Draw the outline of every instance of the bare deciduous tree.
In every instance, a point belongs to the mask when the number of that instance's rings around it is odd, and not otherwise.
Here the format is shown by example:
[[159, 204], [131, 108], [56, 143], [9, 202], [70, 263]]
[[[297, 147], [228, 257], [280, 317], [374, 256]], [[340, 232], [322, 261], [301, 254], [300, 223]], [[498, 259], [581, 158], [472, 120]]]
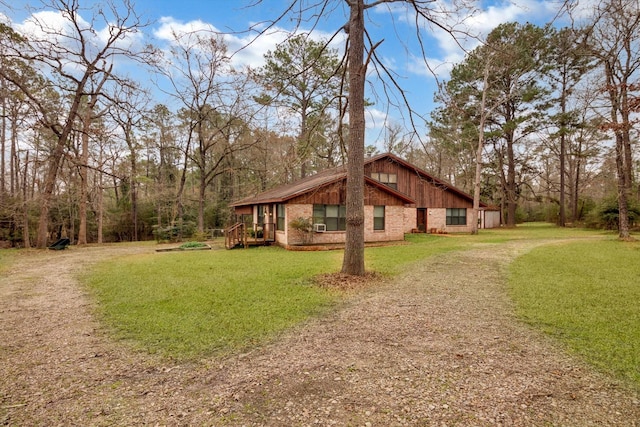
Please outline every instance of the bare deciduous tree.
[[193, 152], [185, 151], [198, 170], [199, 187], [198, 202], [198, 232], [204, 232], [204, 209], [207, 187], [214, 179], [226, 171], [228, 158], [235, 152], [248, 148], [252, 142], [238, 138], [238, 134], [246, 130], [245, 125], [252, 118], [246, 101], [251, 97], [246, 93], [247, 75], [238, 73], [229, 66], [230, 58], [227, 52], [227, 48], [221, 36], [211, 31], [197, 31], [183, 34], [175, 33], [168, 63], [161, 71], [174, 86], [171, 95], [177, 98], [183, 106], [181, 111], [183, 119], [188, 126], [189, 141], [187, 145], [193, 147]]
[[[59, 27], [54, 26], [42, 16], [36, 13], [32, 14], [27, 26], [30, 30], [21, 43], [4, 39], [2, 49], [7, 57], [21, 59], [31, 64], [50, 78], [51, 90], [58, 91], [66, 104], [63, 110], [51, 111], [34, 92], [32, 88], [25, 85], [9, 70], [0, 67], [0, 76], [16, 85], [25, 95], [39, 114], [39, 123], [55, 135], [55, 144], [48, 160], [48, 167], [42, 191], [36, 245], [39, 249], [47, 246], [49, 232], [48, 225], [49, 211], [56, 186], [59, 169], [74, 127], [78, 123], [83, 99], [93, 94], [90, 82], [106, 75], [111, 82], [117, 78], [111, 71], [112, 64], [119, 58], [146, 61], [150, 60], [150, 52], [144, 47], [136, 46], [131, 37], [148, 24], [141, 20], [128, 0], [118, 4], [108, 0], [100, 7], [96, 7], [88, 25], [81, 15], [84, 11], [77, 0], [51, 0], [46, 6], [63, 18], [66, 25]], [[96, 38], [95, 26], [99, 21], [108, 28], [105, 39]]]
[[[425, 59], [425, 67], [430, 68], [427, 62], [428, 52], [423, 39], [425, 31], [431, 31], [435, 28], [442, 29], [452, 34], [455, 23], [451, 19], [461, 7], [456, 1], [450, 4], [451, 9], [447, 9], [431, 1], [419, 0], [344, 0], [348, 15], [346, 24], [340, 29], [336, 29], [334, 36], [343, 29], [348, 35], [346, 54], [348, 74], [347, 81], [349, 123], [348, 128], [347, 161], [346, 232], [345, 251], [342, 268], [343, 273], [351, 275], [361, 275], [365, 274], [364, 253], [364, 170], [365, 142], [365, 83], [367, 79], [367, 68], [371, 64], [383, 84], [383, 92], [387, 95], [386, 102], [395, 107], [407, 107], [412, 124], [416, 114], [407, 101], [406, 93], [398, 82], [397, 75], [384, 65], [383, 61], [377, 56], [376, 49], [384, 40], [373, 40], [365, 25], [365, 15], [375, 8], [388, 6], [389, 20], [392, 21], [394, 11], [391, 6], [400, 8], [414, 20], [416, 37], [421, 50], [420, 55]], [[290, 14], [297, 14], [300, 22], [308, 22], [313, 28], [321, 16], [341, 9], [330, 0], [317, 0], [313, 1], [293, 0], [282, 14], [261, 30], [261, 35]], [[390, 93], [395, 91], [398, 103], [392, 101]], [[311, 17], [302, 17], [307, 12]]]

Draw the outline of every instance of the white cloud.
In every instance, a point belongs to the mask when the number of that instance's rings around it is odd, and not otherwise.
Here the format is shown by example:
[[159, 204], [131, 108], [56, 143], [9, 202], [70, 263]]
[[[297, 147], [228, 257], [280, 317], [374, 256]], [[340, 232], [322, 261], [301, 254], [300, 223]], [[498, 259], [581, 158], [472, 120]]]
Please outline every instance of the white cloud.
[[[81, 16], [76, 14], [73, 21], [64, 12], [50, 10], [35, 12], [21, 23], [13, 24], [16, 31], [26, 36], [33, 48], [47, 56], [56, 57], [62, 60], [68, 70], [81, 70], [87, 65], [83, 63], [82, 55], [90, 60], [102, 50], [111, 39], [112, 47], [117, 47], [119, 51], [126, 51], [135, 52], [138, 46], [142, 47], [144, 35], [142, 31], [128, 30], [124, 32], [124, 36], [119, 37], [113, 42], [115, 35], [113, 31], [116, 27], [114, 23], [94, 21], [90, 23]], [[125, 55], [116, 55], [109, 58], [113, 63], [119, 64], [131, 60]], [[111, 53], [117, 52], [112, 48]], [[104, 25], [100, 28], [98, 24]]]
[[[407, 54], [406, 73], [429, 77], [440, 76], [445, 77], [453, 66], [464, 58], [464, 54], [478, 46], [491, 30], [503, 23], [515, 21], [529, 21], [543, 25], [555, 17], [561, 4], [550, 0], [517, 0], [497, 2], [473, 13], [469, 10], [455, 10], [454, 5], [446, 1], [435, 2], [432, 8], [432, 14], [443, 27], [452, 30], [447, 31], [434, 24], [425, 22], [420, 32], [423, 39], [424, 57], [414, 49], [412, 53]], [[402, 6], [393, 4], [393, 6], [384, 5], [375, 9], [379, 16], [392, 14], [394, 25], [402, 25], [415, 29], [415, 13]], [[408, 40], [400, 40], [403, 45], [408, 45]], [[408, 36], [415, 37], [411, 32], [407, 32]], [[396, 33], [403, 31], [395, 28]], [[431, 69], [425, 64], [425, 58]]]
[[366, 129], [383, 129], [389, 119], [389, 116], [387, 112], [372, 107], [368, 107], [365, 109], [365, 113]]
[[173, 43], [176, 37], [192, 33], [204, 32], [219, 33], [219, 31], [212, 25], [199, 20], [184, 22], [175, 19], [171, 17], [163, 17], [159, 19], [160, 26], [152, 32], [157, 39], [171, 43]]
[[[54, 11], [38, 11], [28, 18], [21, 24], [16, 24], [16, 29], [33, 41], [41, 40], [57, 44], [67, 45], [76, 38], [75, 33], [71, 22], [68, 18], [64, 17], [62, 13]], [[91, 28], [89, 23], [79, 16], [75, 19], [79, 27], [85, 29]]]
[[[258, 31], [264, 29], [257, 26], [252, 26], [254, 31], [235, 34], [221, 31], [213, 25], [199, 20], [186, 22], [182, 22], [170, 17], [164, 17], [160, 19], [160, 26], [153, 32], [156, 38], [171, 43], [174, 39], [174, 35], [180, 35], [195, 32], [208, 32], [219, 34], [226, 43], [231, 59], [231, 65], [239, 69], [248, 66], [255, 68], [264, 65], [264, 55], [269, 51], [275, 50], [278, 45], [290, 37], [291, 33], [279, 27], [273, 27], [258, 35]], [[311, 34], [311, 38], [315, 40], [329, 40], [331, 34], [315, 30]], [[331, 46], [340, 49], [344, 44], [344, 36], [342, 35], [332, 41]]]

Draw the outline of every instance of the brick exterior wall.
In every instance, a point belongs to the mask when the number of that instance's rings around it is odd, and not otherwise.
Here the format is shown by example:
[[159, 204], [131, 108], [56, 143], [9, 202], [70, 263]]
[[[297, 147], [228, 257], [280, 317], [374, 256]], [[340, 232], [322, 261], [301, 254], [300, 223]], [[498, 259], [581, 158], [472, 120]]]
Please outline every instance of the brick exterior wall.
[[365, 242], [396, 241], [404, 240], [404, 206], [385, 206], [385, 223], [384, 230], [373, 230], [373, 216], [374, 206], [369, 205], [365, 207]]
[[410, 207], [404, 207], [403, 214], [403, 233], [410, 233], [417, 228], [417, 209], [414, 205]]
[[[365, 208], [365, 242], [375, 242], [398, 241], [404, 240], [404, 234], [411, 231], [411, 228], [407, 228], [406, 218], [411, 217], [415, 228], [416, 217], [415, 208], [406, 208], [402, 206], [385, 206], [385, 230], [373, 230], [373, 206], [367, 205]], [[313, 213], [313, 204], [286, 204], [285, 231], [276, 231], [276, 243], [282, 246], [299, 245], [304, 244], [304, 238], [298, 231], [291, 228], [289, 224], [294, 218], [311, 218]], [[345, 231], [328, 231], [323, 233], [318, 233], [314, 232], [309, 236], [310, 240], [307, 244], [316, 245], [324, 245], [344, 244], [346, 233]], [[408, 214], [406, 210], [410, 211]]]
[[471, 227], [469, 223], [471, 219], [471, 210], [467, 208], [467, 225], [446, 225], [446, 208], [429, 208], [427, 214], [427, 232], [432, 233], [448, 233], [471, 232]]

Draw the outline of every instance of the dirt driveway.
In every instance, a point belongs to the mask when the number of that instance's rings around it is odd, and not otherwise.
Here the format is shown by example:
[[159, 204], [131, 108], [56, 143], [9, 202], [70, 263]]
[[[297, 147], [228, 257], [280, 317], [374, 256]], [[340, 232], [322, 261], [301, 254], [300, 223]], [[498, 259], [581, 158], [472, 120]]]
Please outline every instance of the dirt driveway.
[[450, 254], [425, 261], [391, 281], [361, 292], [329, 317], [311, 321], [270, 344], [245, 354], [178, 364], [130, 350], [125, 344], [111, 340], [92, 315], [93, 304], [73, 275], [98, 260], [114, 256], [153, 251], [152, 247], [93, 247], [55, 252], [23, 252], [9, 273], [0, 278], [0, 425], [69, 426], [191, 425], [220, 426], [490, 426], [633, 426], [640, 425], [640, 395], [597, 373], [515, 319], [504, 289], [504, 265], [532, 244], [521, 243], [482, 245], [463, 253]]

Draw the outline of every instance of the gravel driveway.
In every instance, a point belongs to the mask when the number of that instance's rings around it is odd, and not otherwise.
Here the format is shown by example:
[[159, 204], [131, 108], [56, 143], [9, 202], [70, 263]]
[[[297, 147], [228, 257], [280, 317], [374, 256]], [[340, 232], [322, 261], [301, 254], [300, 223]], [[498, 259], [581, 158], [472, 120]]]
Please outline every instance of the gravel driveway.
[[93, 315], [94, 305], [73, 277], [80, 269], [103, 258], [154, 251], [152, 247], [72, 247], [64, 252], [24, 251], [0, 282], [0, 425], [75, 426], [151, 425], [220, 426], [551, 426], [640, 426], [640, 396], [609, 377], [596, 372], [540, 334], [517, 321], [504, 287], [504, 268], [511, 259], [532, 247], [533, 243], [519, 242], [496, 245], [489, 244], [423, 261], [393, 280], [361, 290], [330, 316], [308, 322], [267, 345], [245, 354], [211, 358], [187, 363], [175, 363], [135, 351], [120, 342], [111, 340]]

